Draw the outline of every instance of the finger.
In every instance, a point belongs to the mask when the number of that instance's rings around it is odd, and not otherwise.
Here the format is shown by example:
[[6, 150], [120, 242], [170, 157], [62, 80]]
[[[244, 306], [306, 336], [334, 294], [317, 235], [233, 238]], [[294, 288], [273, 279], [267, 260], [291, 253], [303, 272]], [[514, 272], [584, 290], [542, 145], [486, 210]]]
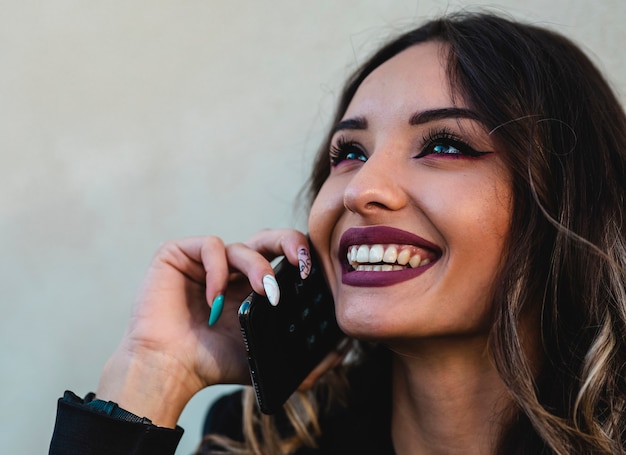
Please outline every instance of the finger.
[[304, 279], [310, 271], [310, 248], [308, 238], [302, 232], [292, 229], [280, 229], [278, 230], [265, 230], [257, 233], [244, 243], [250, 247], [257, 251], [265, 257], [271, 259], [280, 255], [284, 255], [291, 264], [299, 267]]
[[209, 302], [211, 307], [215, 304], [223, 303], [223, 296], [228, 284], [229, 276], [229, 269], [225, 246], [222, 240], [217, 237], [211, 236], [205, 238], [200, 247], [200, 255], [205, 271], [207, 301]]
[[248, 280], [253, 290], [258, 293], [270, 297], [273, 304], [277, 303], [278, 286], [276, 282], [273, 269], [267, 258], [257, 251], [242, 243], [235, 243], [226, 246], [226, 257], [229, 264], [236, 269], [248, 277]]
[[223, 294], [228, 282], [229, 272], [224, 243], [220, 238], [213, 236], [197, 237], [188, 238], [169, 243], [164, 246], [165, 254], [164, 261], [178, 270], [192, 280], [206, 286], [206, 299], [210, 307], [218, 295]]
[[252, 289], [259, 294], [266, 295], [272, 305], [277, 305], [279, 300], [280, 292], [274, 273], [269, 260], [283, 254], [291, 264], [298, 266], [302, 277], [308, 276], [311, 265], [308, 240], [304, 233], [291, 229], [283, 229], [281, 230], [268, 230], [260, 231], [245, 243], [234, 243], [226, 247], [226, 257], [230, 266], [240, 271], [248, 277]]

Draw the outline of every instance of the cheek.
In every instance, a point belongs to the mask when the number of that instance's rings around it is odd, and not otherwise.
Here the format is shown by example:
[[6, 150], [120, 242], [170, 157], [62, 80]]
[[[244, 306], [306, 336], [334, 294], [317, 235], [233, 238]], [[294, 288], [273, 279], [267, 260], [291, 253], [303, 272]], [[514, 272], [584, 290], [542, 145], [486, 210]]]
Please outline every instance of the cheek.
[[314, 246], [319, 250], [328, 250], [332, 234], [338, 220], [343, 212], [343, 192], [337, 183], [330, 179], [328, 179], [321, 188], [313, 203], [309, 216], [308, 224], [309, 234]]
[[333, 264], [331, 260], [333, 240], [333, 235], [338, 222], [344, 212], [343, 199], [343, 189], [334, 181], [329, 178], [324, 184], [314, 201], [309, 216], [308, 225], [309, 235], [312, 243], [320, 258], [327, 277], [328, 278], [332, 288], [334, 288], [333, 281]]
[[[455, 230], [450, 236], [452, 243], [451, 250], [455, 257], [455, 272], [453, 276], [458, 277], [462, 276], [467, 296], [472, 295], [475, 301], [481, 302], [488, 308], [494, 291], [495, 279], [500, 272], [503, 263], [506, 246], [508, 242], [510, 229], [512, 206], [511, 194], [508, 185], [504, 184], [486, 186], [480, 191], [473, 192], [476, 202], [472, 204], [470, 199], [459, 205], [464, 208], [458, 210], [459, 217], [456, 219]], [[471, 270], [471, 274], [466, 273]]]
[[493, 248], [501, 254], [509, 235], [513, 209], [512, 196], [510, 186], [504, 182], [494, 186], [493, 191], [486, 193], [484, 198], [485, 202], [484, 206], [479, 212], [476, 224], [484, 237], [486, 242], [489, 241], [493, 244]]
[[476, 175], [476, 178], [458, 178], [437, 184], [428, 181], [421, 193], [420, 206], [429, 218], [440, 242], [444, 247], [443, 267], [441, 278], [446, 282], [442, 288], [446, 290], [447, 300], [451, 306], [457, 301], [465, 297], [480, 306], [489, 306], [493, 292], [494, 280], [500, 272], [509, 236], [512, 210], [512, 200], [511, 187], [506, 174], [490, 172]]
[[474, 248], [500, 251], [509, 231], [512, 213], [512, 196], [510, 179], [504, 170], [496, 168], [470, 174], [443, 181], [429, 181], [420, 194], [421, 205], [445, 240], [455, 243], [454, 248], [459, 249]]

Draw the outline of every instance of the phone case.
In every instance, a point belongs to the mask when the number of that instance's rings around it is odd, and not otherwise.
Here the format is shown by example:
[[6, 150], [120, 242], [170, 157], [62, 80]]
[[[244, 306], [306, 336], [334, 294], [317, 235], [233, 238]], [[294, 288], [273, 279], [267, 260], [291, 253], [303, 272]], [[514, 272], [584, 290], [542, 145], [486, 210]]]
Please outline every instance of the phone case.
[[279, 304], [273, 308], [266, 297], [252, 292], [240, 307], [239, 316], [243, 336], [247, 351], [251, 378], [261, 411], [267, 414], [272, 414], [279, 410], [284, 403], [313, 369], [335, 347], [343, 335], [336, 322], [333, 299], [322, 272], [314, 257], [310, 275], [304, 280], [300, 279], [299, 269], [283, 259], [274, 270], [279, 286], [281, 295]]

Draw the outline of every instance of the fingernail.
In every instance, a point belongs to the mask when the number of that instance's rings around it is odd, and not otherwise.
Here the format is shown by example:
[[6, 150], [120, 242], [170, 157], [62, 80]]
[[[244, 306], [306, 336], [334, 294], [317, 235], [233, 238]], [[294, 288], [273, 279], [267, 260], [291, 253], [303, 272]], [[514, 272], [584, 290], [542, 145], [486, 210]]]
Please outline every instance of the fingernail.
[[309, 276], [311, 269], [311, 259], [310, 254], [308, 248], [302, 246], [298, 248], [298, 259], [299, 265], [300, 275], [303, 280]]
[[211, 311], [209, 321], [209, 326], [213, 326], [217, 321], [220, 317], [223, 309], [224, 299], [224, 295], [218, 295], [214, 300], [211, 307]]
[[268, 274], [263, 277], [263, 284], [266, 295], [269, 301], [272, 306], [276, 306], [278, 303], [280, 297], [280, 293], [279, 289], [278, 284], [273, 276]]

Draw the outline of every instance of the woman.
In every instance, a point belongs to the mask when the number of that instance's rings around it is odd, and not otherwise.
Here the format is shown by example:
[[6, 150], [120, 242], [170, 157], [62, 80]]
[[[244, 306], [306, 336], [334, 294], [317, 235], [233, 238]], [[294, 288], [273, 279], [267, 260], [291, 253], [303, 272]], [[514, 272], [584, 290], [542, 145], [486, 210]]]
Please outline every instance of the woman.
[[[312, 205], [309, 223], [310, 242], [319, 254], [336, 303], [337, 320], [345, 333], [356, 341], [347, 360], [320, 378], [311, 376], [287, 406], [285, 414], [273, 419], [258, 416], [248, 392], [241, 410], [238, 395], [221, 399], [209, 414], [202, 453], [395, 453], [495, 453], [554, 454], [625, 453], [626, 217], [626, 119], [621, 106], [599, 72], [576, 46], [557, 34], [487, 14], [462, 14], [432, 21], [384, 46], [354, 74], [345, 87], [331, 131], [317, 158], [310, 183]], [[61, 401], [52, 447], [76, 447], [78, 439], [88, 440], [93, 454], [106, 441], [115, 441], [119, 453], [171, 453], [181, 432], [173, 429], [185, 404], [198, 390], [215, 383], [246, 383], [248, 374], [235, 308], [251, 288], [279, 303], [269, 259], [283, 254], [295, 265], [310, 246], [304, 234], [293, 230], [263, 231], [245, 243], [225, 245], [216, 237], [188, 239], [164, 245], [154, 258], [125, 336], [103, 372], [94, 402], [86, 403], [69, 393]], [[334, 353], [321, 368], [339, 363]], [[142, 415], [153, 421], [128, 423]], [[92, 407], [114, 416], [106, 418]]]

